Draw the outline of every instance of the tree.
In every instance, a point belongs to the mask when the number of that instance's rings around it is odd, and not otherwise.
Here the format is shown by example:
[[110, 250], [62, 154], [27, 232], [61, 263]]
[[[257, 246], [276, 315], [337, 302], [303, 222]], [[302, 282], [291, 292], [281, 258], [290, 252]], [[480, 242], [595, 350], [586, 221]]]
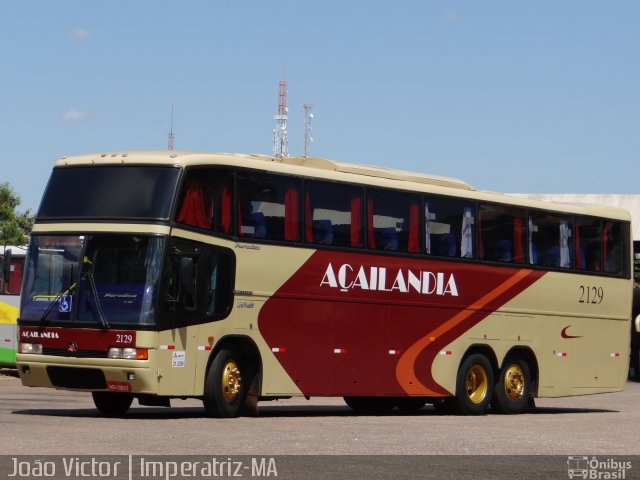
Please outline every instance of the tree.
[[29, 235], [33, 226], [35, 216], [31, 214], [30, 210], [21, 213], [16, 210], [21, 202], [20, 196], [16, 194], [9, 183], [5, 182], [0, 185], [0, 244], [3, 246], [14, 245], [18, 246], [27, 244]]

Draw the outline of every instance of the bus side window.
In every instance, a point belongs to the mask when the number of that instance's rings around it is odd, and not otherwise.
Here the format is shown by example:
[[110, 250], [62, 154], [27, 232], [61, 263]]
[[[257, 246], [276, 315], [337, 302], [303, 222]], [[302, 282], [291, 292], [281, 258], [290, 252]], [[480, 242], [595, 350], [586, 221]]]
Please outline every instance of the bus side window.
[[525, 258], [524, 251], [524, 210], [517, 208], [499, 205], [480, 205], [478, 223], [478, 246], [479, 258], [483, 260], [514, 263], [523, 263]]
[[200, 258], [200, 248], [178, 242], [171, 247], [165, 267], [164, 278], [164, 302], [169, 312], [170, 319], [178, 322], [187, 320], [196, 316], [199, 297], [197, 288]]
[[600, 243], [600, 220], [583, 217], [576, 217], [575, 237], [574, 241], [575, 245], [575, 266], [578, 270], [599, 272], [601, 263], [600, 258], [601, 254]]
[[529, 229], [529, 260], [532, 265], [536, 265], [552, 267], [571, 268], [573, 264], [573, 246], [574, 246], [572, 222], [570, 218], [548, 213], [534, 213], [529, 215], [528, 221]]
[[304, 215], [305, 219], [304, 236], [305, 241], [309, 243], [358, 248], [362, 247], [363, 233], [362, 211], [363, 197], [363, 188], [330, 182], [312, 181], [306, 181], [305, 189]]
[[419, 195], [394, 191], [378, 189], [368, 189], [367, 194], [367, 246], [372, 249], [399, 252], [420, 253], [420, 243], [421, 218], [420, 211], [421, 201]]
[[221, 319], [230, 311], [233, 295], [233, 253], [229, 250], [217, 247], [179, 240], [174, 242], [168, 255], [164, 270], [163, 285], [165, 312], [171, 326], [177, 326], [200, 323], [214, 319]]
[[206, 317], [220, 317], [230, 309], [232, 300], [232, 267], [233, 263], [232, 258], [232, 254], [219, 249], [207, 248], [206, 263], [204, 275], [205, 294], [204, 295], [205, 303], [204, 312]]
[[177, 211], [176, 222], [186, 225], [209, 230], [225, 234], [231, 234], [232, 219], [233, 173], [224, 169], [201, 169], [195, 168], [187, 171], [182, 193], [180, 206]]
[[180, 283], [181, 299], [185, 310], [193, 311], [196, 307], [197, 291], [197, 284], [196, 280], [197, 276], [196, 263], [195, 258], [191, 257], [182, 257], [180, 267]]
[[602, 234], [603, 250], [603, 260], [604, 272], [619, 275], [627, 272], [623, 272], [623, 255], [625, 255], [625, 239], [624, 230], [623, 226], [620, 222], [605, 221], [603, 224]]
[[468, 258], [474, 258], [475, 230], [475, 207], [473, 202], [453, 198], [433, 197], [426, 197], [425, 202], [425, 245], [427, 254], [449, 257]]
[[247, 238], [262, 238], [271, 240], [300, 241], [300, 217], [299, 213], [300, 193], [300, 180], [295, 178], [286, 176], [245, 172], [238, 175], [237, 199], [238, 203], [238, 235]]

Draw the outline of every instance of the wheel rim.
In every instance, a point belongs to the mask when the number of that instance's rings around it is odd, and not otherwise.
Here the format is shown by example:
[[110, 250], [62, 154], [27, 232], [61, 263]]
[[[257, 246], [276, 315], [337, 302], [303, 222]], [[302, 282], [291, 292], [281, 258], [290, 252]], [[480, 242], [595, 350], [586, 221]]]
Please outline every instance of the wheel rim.
[[525, 387], [525, 381], [524, 372], [520, 365], [516, 364], [511, 364], [506, 368], [504, 375], [504, 388], [507, 398], [512, 401], [516, 401], [522, 398]]
[[242, 378], [238, 366], [234, 360], [229, 360], [225, 365], [223, 370], [221, 382], [222, 384], [222, 390], [224, 398], [227, 403], [232, 403], [238, 396], [240, 391]]
[[466, 390], [469, 400], [475, 404], [479, 404], [486, 398], [488, 390], [488, 376], [486, 370], [480, 365], [473, 365], [467, 374], [466, 383]]

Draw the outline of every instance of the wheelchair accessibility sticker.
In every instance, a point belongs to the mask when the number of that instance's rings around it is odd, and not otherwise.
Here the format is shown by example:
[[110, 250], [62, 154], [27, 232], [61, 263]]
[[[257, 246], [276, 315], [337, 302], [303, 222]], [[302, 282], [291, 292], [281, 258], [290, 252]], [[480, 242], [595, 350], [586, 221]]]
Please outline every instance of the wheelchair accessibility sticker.
[[60, 297], [59, 302], [58, 309], [60, 313], [67, 313], [71, 312], [72, 308], [72, 296], [70, 295], [64, 295]]

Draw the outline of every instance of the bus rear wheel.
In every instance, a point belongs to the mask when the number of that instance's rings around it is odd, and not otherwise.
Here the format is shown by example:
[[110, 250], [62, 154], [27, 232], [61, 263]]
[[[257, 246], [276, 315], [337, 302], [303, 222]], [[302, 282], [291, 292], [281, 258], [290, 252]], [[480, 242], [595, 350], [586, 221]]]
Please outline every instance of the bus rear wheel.
[[507, 361], [501, 371], [499, 379], [496, 384], [492, 402], [492, 406], [497, 412], [507, 414], [518, 414], [523, 412], [528, 408], [531, 389], [531, 377], [529, 368], [527, 362], [518, 356]]
[[216, 355], [208, 369], [204, 384], [203, 403], [205, 410], [209, 416], [220, 418], [232, 418], [237, 417], [246, 395], [245, 383], [243, 376], [241, 357], [232, 349], [222, 349]]
[[97, 409], [102, 415], [109, 416], [117, 416], [124, 415], [130, 407], [134, 398], [132, 394], [126, 393], [106, 392], [98, 391], [96, 392], [92, 392], [93, 401]]
[[455, 407], [456, 413], [464, 415], [480, 415], [485, 413], [491, 401], [494, 385], [494, 379], [492, 366], [488, 359], [483, 354], [470, 354], [462, 363], [458, 372], [456, 386]]

